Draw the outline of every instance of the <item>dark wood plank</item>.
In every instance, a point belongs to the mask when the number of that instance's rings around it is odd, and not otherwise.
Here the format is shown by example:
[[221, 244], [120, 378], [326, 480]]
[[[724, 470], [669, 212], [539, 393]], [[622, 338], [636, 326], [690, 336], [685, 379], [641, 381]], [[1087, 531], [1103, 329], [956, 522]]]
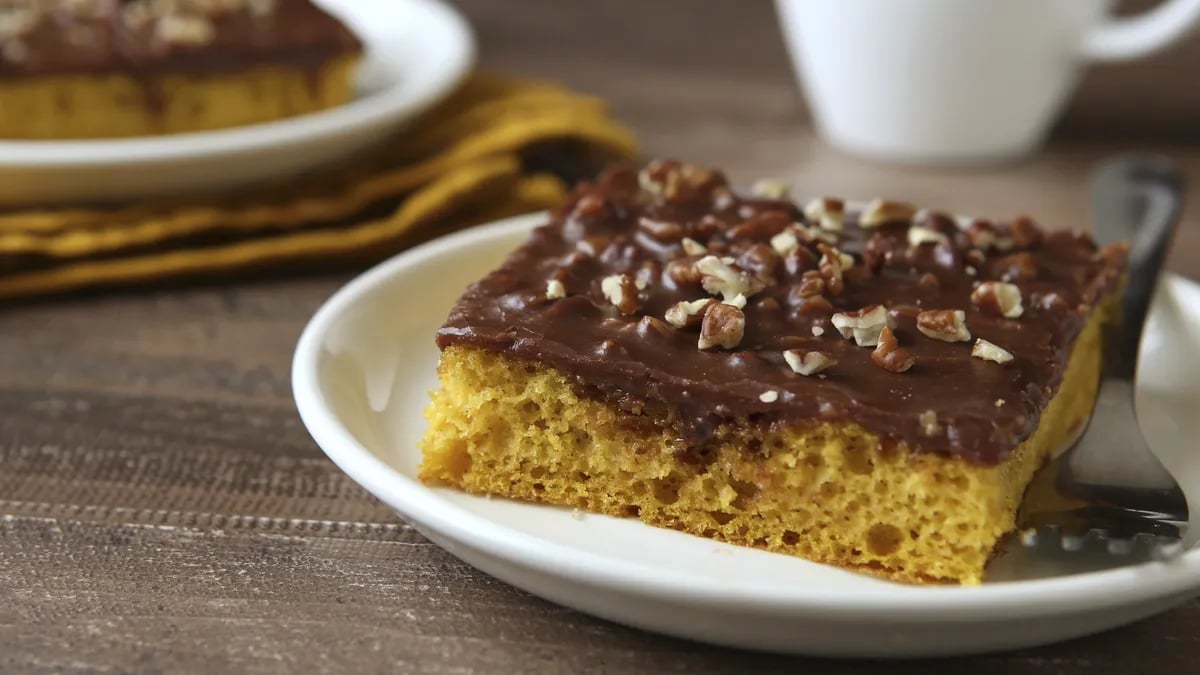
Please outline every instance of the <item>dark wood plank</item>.
[[[687, 643], [625, 628], [552, 605], [477, 573], [429, 543], [323, 459], [293, 412], [288, 373], [292, 347], [309, 315], [347, 275], [54, 300], [0, 309], [0, 672], [429, 672], [433, 673], [688, 672], [916, 673], [929, 671], [929, 662], [859, 663], [757, 655]], [[726, 167], [739, 182], [770, 174], [794, 181], [801, 193], [898, 196], [970, 213], [1004, 215], [1025, 210], [1052, 227], [1086, 224], [1087, 174], [1097, 160], [1132, 147], [1168, 152], [1194, 175], [1200, 174], [1200, 150], [1165, 122], [1144, 133], [1146, 117], [1126, 119], [1136, 105], [1110, 112], [1112, 77], [1095, 70], [1063, 135], [1040, 156], [1019, 164], [957, 172], [877, 166], [830, 151], [809, 131], [767, 3], [673, 3], [462, 0], [480, 35], [484, 64], [557, 78], [602, 95], [642, 134], [648, 151]], [[1200, 603], [1192, 602], [1173, 612], [1105, 635], [1024, 652], [950, 661], [940, 667], [989, 674], [1189, 672], [1200, 653]], [[1190, 211], [1171, 262], [1176, 271], [1200, 279], [1200, 216]], [[1167, 55], [1143, 67], [1167, 69], [1174, 80], [1190, 76]], [[1070, 131], [1099, 123], [1126, 130], [1103, 136]]]
[[[545, 602], [473, 571], [401, 524], [359, 534], [328, 527], [262, 528], [252, 523], [214, 528], [108, 523], [17, 516], [0, 519], [0, 665], [13, 672], [84, 673], [113, 666], [144, 671], [264, 672], [597, 673], [644, 672], [687, 673], [802, 672], [820, 674], [927, 673], [932, 662], [875, 663], [808, 659], [746, 653], [683, 642], [596, 620]], [[1182, 610], [1106, 635], [1032, 651], [936, 663], [952, 672], [972, 671], [980, 675], [1088, 673], [1188, 672], [1200, 624], [1200, 607], [1194, 603]], [[1177, 648], [1147, 650], [1150, 640]]]

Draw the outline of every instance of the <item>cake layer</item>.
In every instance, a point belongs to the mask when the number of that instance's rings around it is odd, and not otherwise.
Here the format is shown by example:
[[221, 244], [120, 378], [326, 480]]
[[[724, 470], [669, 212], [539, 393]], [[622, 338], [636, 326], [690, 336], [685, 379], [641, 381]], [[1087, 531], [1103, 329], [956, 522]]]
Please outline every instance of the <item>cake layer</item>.
[[675, 162], [655, 162], [643, 169], [617, 168], [581, 188], [499, 268], [466, 291], [437, 335], [439, 347], [468, 346], [553, 368], [595, 398], [622, 408], [658, 406], [677, 453], [706, 449], [733, 419], [757, 430], [814, 423], [857, 426], [870, 436], [985, 467], [999, 465], [1033, 433], [1062, 378], [1071, 347], [1098, 302], [1118, 284], [1122, 248], [1099, 249], [1083, 232], [1043, 232], [1025, 216], [1002, 223], [949, 216], [883, 200], [857, 205], [821, 198], [800, 207], [785, 198], [780, 185], [761, 184], [755, 197], [738, 196], [720, 173]]
[[251, 67], [236, 73], [216, 73], [208, 75], [163, 75], [140, 80], [123, 74], [99, 75], [57, 75], [0, 82], [0, 138], [51, 139], [121, 137], [203, 131], [264, 122], [334, 107], [352, 98], [355, 58], [343, 57], [331, 61], [317, 72], [303, 72], [275, 66]]
[[987, 466], [933, 453], [914, 453], [906, 444], [883, 439], [850, 422], [787, 423], [765, 426], [741, 418], [714, 428], [712, 439], [703, 449], [681, 452], [663, 406], [622, 406], [616, 399], [598, 400], [573, 377], [549, 367], [474, 347], [450, 347], [443, 353], [438, 372], [442, 384], [426, 414], [430, 426], [423, 439], [422, 480], [468, 491], [628, 517], [724, 541], [794, 555], [912, 583], [978, 583], [1001, 538], [1013, 529], [1016, 510], [1030, 477], [1088, 415], [1096, 391], [1101, 354], [1100, 330], [1108, 315], [1108, 306], [1095, 313], [1076, 341], [1060, 388], [1041, 416], [1041, 425], [1001, 465]]

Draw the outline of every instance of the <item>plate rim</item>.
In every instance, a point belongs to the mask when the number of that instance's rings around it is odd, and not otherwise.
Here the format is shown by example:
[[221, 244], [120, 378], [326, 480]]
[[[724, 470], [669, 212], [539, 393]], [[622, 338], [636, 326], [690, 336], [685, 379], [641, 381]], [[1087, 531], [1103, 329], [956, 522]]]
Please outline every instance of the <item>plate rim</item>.
[[459, 10], [441, 0], [402, 0], [423, 22], [434, 22], [451, 37], [445, 41], [445, 53], [438, 55], [440, 76], [423, 78], [415, 89], [395, 86], [332, 108], [273, 121], [214, 130], [162, 135], [115, 138], [54, 140], [0, 140], [0, 169], [30, 169], [134, 166], [145, 163], [188, 162], [283, 147], [297, 143], [312, 142], [333, 137], [346, 129], [379, 125], [415, 116], [443, 99], [467, 76], [476, 61], [477, 44], [471, 27]]
[[[982, 621], [1063, 614], [1083, 608], [1096, 609], [1158, 599], [1200, 587], [1200, 547], [1187, 552], [1178, 558], [1063, 576], [969, 586], [909, 586], [898, 584], [883, 593], [860, 593], [801, 585], [782, 587], [744, 581], [718, 586], [701, 577], [604, 556], [543, 539], [491, 521], [438, 496], [435, 491], [389, 465], [360, 443], [335, 415], [320, 389], [318, 372], [324, 337], [348, 307], [399, 272], [467, 245], [516, 235], [546, 221], [544, 211], [504, 219], [443, 236], [401, 253], [369, 269], [337, 290], [320, 306], [302, 332], [294, 353], [292, 368], [293, 395], [303, 423], [322, 450], [349, 477], [410, 520], [483, 554], [551, 576], [639, 595], [714, 606], [791, 613], [818, 610], [824, 615], [848, 618], [863, 616], [918, 624], [949, 619]], [[1200, 284], [1167, 272], [1163, 283], [1200, 288]]]

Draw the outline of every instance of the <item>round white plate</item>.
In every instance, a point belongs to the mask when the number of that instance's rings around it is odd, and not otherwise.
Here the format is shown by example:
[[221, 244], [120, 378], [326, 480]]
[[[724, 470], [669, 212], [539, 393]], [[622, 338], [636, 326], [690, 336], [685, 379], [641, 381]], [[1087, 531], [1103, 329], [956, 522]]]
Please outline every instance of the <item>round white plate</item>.
[[[534, 214], [464, 231], [411, 250], [371, 270], [334, 295], [315, 315], [299, 342], [293, 364], [293, 389], [303, 422], [328, 456], [355, 480], [411, 521], [422, 533], [462, 560], [507, 582], [559, 603], [621, 623], [688, 638], [738, 647], [822, 655], [867, 656], [945, 655], [1007, 649], [1051, 642], [1124, 624], [1181, 603], [1200, 592], [1200, 551], [1193, 550], [1170, 562], [1149, 562], [1145, 556], [1113, 559], [1092, 547], [1068, 555], [1059, 550], [1009, 555], [991, 571], [991, 580], [980, 587], [915, 587], [896, 584], [787, 556], [735, 547], [627, 520], [428, 488], [415, 479], [427, 392], [436, 387], [434, 334], [462, 289], [498, 264], [544, 216]], [[1164, 283], [1148, 328], [1141, 389], [1144, 423], [1150, 441], [1192, 495], [1200, 485], [1200, 462], [1185, 462], [1200, 434], [1200, 314], [1200, 285], [1171, 276]]]
[[316, 0], [345, 23], [362, 39], [367, 51], [360, 71], [357, 99], [336, 108], [273, 122], [206, 132], [135, 138], [57, 141], [0, 141], [0, 204], [28, 204], [51, 205], [97, 201], [119, 201], [173, 193], [217, 191], [291, 175], [363, 150], [444, 97], [467, 73], [474, 61], [474, 41], [468, 25], [456, 11], [436, 0]]

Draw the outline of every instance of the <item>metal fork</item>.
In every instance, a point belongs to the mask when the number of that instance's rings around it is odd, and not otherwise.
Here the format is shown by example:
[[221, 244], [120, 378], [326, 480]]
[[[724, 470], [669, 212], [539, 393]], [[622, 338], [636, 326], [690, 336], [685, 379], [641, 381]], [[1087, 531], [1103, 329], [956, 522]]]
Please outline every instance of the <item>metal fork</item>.
[[1140, 340], [1149, 306], [1182, 204], [1183, 178], [1171, 163], [1158, 157], [1132, 156], [1106, 162], [1094, 175], [1092, 189], [1094, 232], [1100, 244], [1130, 241], [1127, 282], [1121, 302], [1122, 324], [1110, 338], [1103, 376], [1090, 420], [1066, 451], [1054, 458], [1033, 478], [1016, 519], [1023, 544], [1033, 546], [1048, 537], [1058, 537], [1064, 549], [1079, 550], [1087, 537], [1103, 540], [1111, 553], [1129, 553], [1138, 541], [1149, 540], [1156, 555], [1167, 557], [1184, 551], [1183, 537], [1188, 525], [1188, 504], [1182, 489], [1146, 444], [1138, 424], [1134, 401], [1134, 386]]

